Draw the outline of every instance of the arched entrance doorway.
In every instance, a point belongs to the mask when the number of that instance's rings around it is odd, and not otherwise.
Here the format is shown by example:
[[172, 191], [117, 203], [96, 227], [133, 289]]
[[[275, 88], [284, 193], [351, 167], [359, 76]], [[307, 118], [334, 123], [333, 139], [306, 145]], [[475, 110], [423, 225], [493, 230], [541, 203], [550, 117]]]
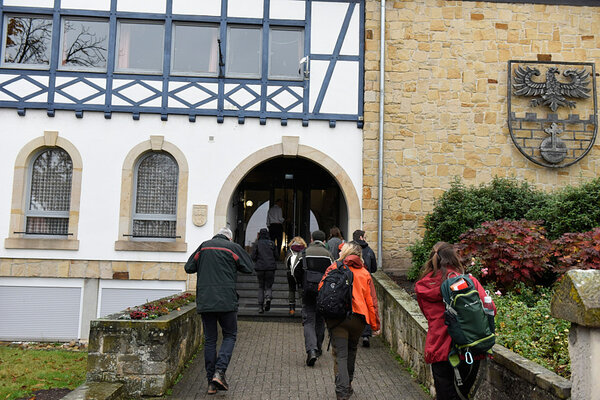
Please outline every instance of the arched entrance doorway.
[[231, 213], [236, 215], [235, 226], [230, 226], [234, 233], [234, 240], [242, 245], [248, 246], [255, 240], [258, 230], [266, 226], [267, 209], [276, 201], [280, 199], [284, 217], [284, 243], [294, 236], [299, 235], [308, 240], [312, 231], [319, 229], [328, 232], [331, 227], [338, 225], [346, 235], [348, 218], [346, 202], [339, 186], [332, 175], [312, 161], [302, 158], [291, 158], [277, 157], [262, 163], [253, 168], [236, 187]]
[[[228, 226], [238, 234], [237, 241], [243, 243], [245, 239], [245, 226], [243, 236], [237, 226], [245, 223], [240, 207], [241, 203], [240, 191], [257, 179], [261, 180], [270, 179], [260, 171], [269, 170], [268, 166], [281, 165], [283, 174], [278, 178], [284, 182], [286, 177], [285, 166], [295, 166], [318, 172], [322, 176], [321, 185], [325, 182], [334, 183], [337, 188], [338, 209], [337, 214], [334, 218], [346, 237], [361, 226], [361, 207], [356, 188], [361, 186], [360, 176], [355, 184], [342, 166], [326, 154], [312, 147], [299, 144], [299, 138], [284, 136], [281, 143], [266, 147], [250, 155], [236, 166], [225, 181], [220, 191], [215, 205], [214, 222], [214, 232], [224, 226]], [[296, 219], [296, 227], [301, 227], [307, 222], [306, 218], [302, 221]], [[276, 201], [277, 189], [272, 196], [269, 191], [268, 200]], [[278, 190], [287, 191], [289, 197], [289, 186], [282, 185]], [[328, 230], [327, 221], [318, 228]], [[268, 182], [275, 188], [277, 180]], [[310, 232], [310, 212], [309, 210], [308, 226]], [[309, 187], [303, 191], [311, 190], [315, 188]], [[312, 199], [304, 204], [311, 204]], [[274, 164], [268, 164], [272, 159]], [[329, 193], [335, 192], [331, 188]], [[327, 204], [334, 204], [328, 200]], [[330, 222], [332, 217], [327, 217]]]

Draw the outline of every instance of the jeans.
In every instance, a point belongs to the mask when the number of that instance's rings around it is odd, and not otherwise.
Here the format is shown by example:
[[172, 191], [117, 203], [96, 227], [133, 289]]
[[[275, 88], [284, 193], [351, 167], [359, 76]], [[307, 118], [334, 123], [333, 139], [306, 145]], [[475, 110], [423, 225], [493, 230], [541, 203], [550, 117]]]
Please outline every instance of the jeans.
[[[460, 398], [457, 393], [454, 380], [454, 370], [448, 361], [431, 363], [432, 372], [434, 380], [434, 384], [436, 391], [436, 400], [459, 400]], [[462, 360], [458, 367], [463, 384], [459, 389], [462, 395], [466, 398], [471, 388], [474, 384], [477, 376], [480, 362], [479, 360], [475, 360], [470, 366], [463, 361]]]
[[[229, 312], [210, 312], [201, 314], [205, 338], [205, 347], [204, 351], [206, 375], [208, 380], [211, 381], [216, 370], [226, 371], [232, 355], [236, 340], [237, 334], [237, 311]], [[216, 349], [218, 336], [217, 327], [217, 322], [221, 327], [223, 338], [218, 354]]]
[[316, 298], [305, 296], [303, 296], [302, 317], [302, 322], [304, 330], [305, 346], [306, 352], [313, 350], [321, 350], [325, 332], [325, 326], [324, 319], [316, 312]]
[[350, 386], [354, 375], [357, 350], [358, 343], [365, 326], [365, 318], [361, 315], [353, 314], [340, 323], [340, 320], [328, 320], [327, 325], [330, 329], [334, 361], [334, 369], [336, 390], [336, 394], [342, 397], [350, 395]]
[[256, 272], [259, 284], [258, 297], [258, 304], [263, 305], [265, 299], [272, 299], [272, 287], [274, 282], [275, 274], [275, 270], [257, 270]]

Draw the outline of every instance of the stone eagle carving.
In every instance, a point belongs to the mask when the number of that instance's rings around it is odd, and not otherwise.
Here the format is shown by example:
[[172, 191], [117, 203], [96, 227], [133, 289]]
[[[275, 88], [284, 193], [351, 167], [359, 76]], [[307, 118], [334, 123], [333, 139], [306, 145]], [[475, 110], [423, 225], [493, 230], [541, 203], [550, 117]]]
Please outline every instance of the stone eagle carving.
[[591, 89], [587, 88], [590, 82], [590, 73], [583, 69], [579, 70], [571, 69], [564, 71], [563, 75], [571, 81], [567, 83], [559, 82], [555, 75], [560, 74], [558, 67], [549, 67], [546, 73], [546, 82], [536, 82], [532, 80], [532, 75], [539, 76], [540, 72], [537, 68], [523, 67], [519, 66], [515, 71], [513, 87], [515, 90], [514, 95], [521, 96], [537, 97], [531, 100], [531, 105], [534, 107], [541, 104], [547, 106], [554, 112], [561, 106], [567, 106], [575, 109], [576, 105], [574, 101], [568, 101], [565, 97], [576, 98], [590, 98], [589, 93]]

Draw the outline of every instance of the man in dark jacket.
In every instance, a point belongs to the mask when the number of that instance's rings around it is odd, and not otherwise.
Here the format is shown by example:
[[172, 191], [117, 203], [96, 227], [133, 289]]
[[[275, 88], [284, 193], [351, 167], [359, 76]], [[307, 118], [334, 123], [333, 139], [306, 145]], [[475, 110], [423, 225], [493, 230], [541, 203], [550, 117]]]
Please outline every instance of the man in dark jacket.
[[[269, 232], [266, 228], [262, 228], [259, 232], [257, 241], [252, 248], [251, 257], [255, 264], [255, 268], [259, 284], [258, 299], [258, 311], [260, 314], [270, 310], [272, 295], [272, 287], [274, 282], [276, 267], [276, 261], [278, 254], [275, 244], [270, 239]], [[266, 305], [264, 304], [266, 300]]]
[[[377, 263], [375, 255], [373, 251], [365, 240], [365, 231], [361, 230], [357, 230], [353, 232], [353, 240], [357, 242], [361, 246], [362, 250], [362, 255], [364, 263], [368, 270], [371, 274], [377, 271]], [[372, 332], [371, 328], [368, 323], [363, 331], [362, 338], [362, 347], [370, 347], [370, 337], [372, 336]]]
[[325, 332], [325, 323], [323, 317], [316, 313], [316, 298], [318, 291], [318, 285], [326, 270], [334, 261], [324, 242], [326, 237], [324, 232], [317, 230], [311, 234], [311, 242], [305, 251], [299, 254], [297, 265], [303, 268], [295, 268], [296, 276], [296, 281], [301, 283], [303, 291], [302, 320], [304, 329], [305, 347], [307, 354], [306, 365], [313, 366], [320, 355]]
[[[208, 394], [214, 394], [219, 390], [228, 390], [225, 374], [234, 349], [237, 333], [237, 320], [238, 298], [236, 290], [237, 271], [250, 274], [254, 271], [252, 260], [245, 250], [238, 244], [231, 242], [232, 234], [231, 229], [223, 228], [210, 240], [203, 242], [190, 257], [185, 265], [185, 271], [190, 274], [197, 273], [197, 312], [201, 315], [205, 337], [205, 365], [208, 382]], [[217, 323], [221, 326], [223, 337], [222, 343], [217, 356], [216, 345], [218, 333], [217, 328]]]

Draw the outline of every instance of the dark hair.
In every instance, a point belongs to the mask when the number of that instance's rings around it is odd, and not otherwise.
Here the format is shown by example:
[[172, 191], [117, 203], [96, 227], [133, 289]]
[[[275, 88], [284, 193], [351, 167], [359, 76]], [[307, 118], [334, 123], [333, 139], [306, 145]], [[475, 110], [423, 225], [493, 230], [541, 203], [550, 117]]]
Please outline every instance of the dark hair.
[[335, 226], [331, 227], [329, 232], [330, 238], [336, 237], [342, 239], [343, 239], [341, 232], [339, 228]]
[[353, 240], [356, 241], [360, 240], [361, 235], [363, 238], [365, 234], [365, 231], [361, 230], [355, 230], [353, 233]]
[[326, 236], [324, 232], [320, 230], [315, 230], [317, 231], [312, 232], [311, 237], [313, 240], [324, 241], [326, 238]]
[[420, 278], [422, 278], [433, 271], [432, 276], [435, 276], [439, 271], [442, 275], [442, 281], [447, 278], [448, 268], [450, 268], [461, 274], [465, 272], [464, 268], [459, 259], [453, 245], [446, 242], [437, 242], [432, 248], [429, 259], [423, 267]]

